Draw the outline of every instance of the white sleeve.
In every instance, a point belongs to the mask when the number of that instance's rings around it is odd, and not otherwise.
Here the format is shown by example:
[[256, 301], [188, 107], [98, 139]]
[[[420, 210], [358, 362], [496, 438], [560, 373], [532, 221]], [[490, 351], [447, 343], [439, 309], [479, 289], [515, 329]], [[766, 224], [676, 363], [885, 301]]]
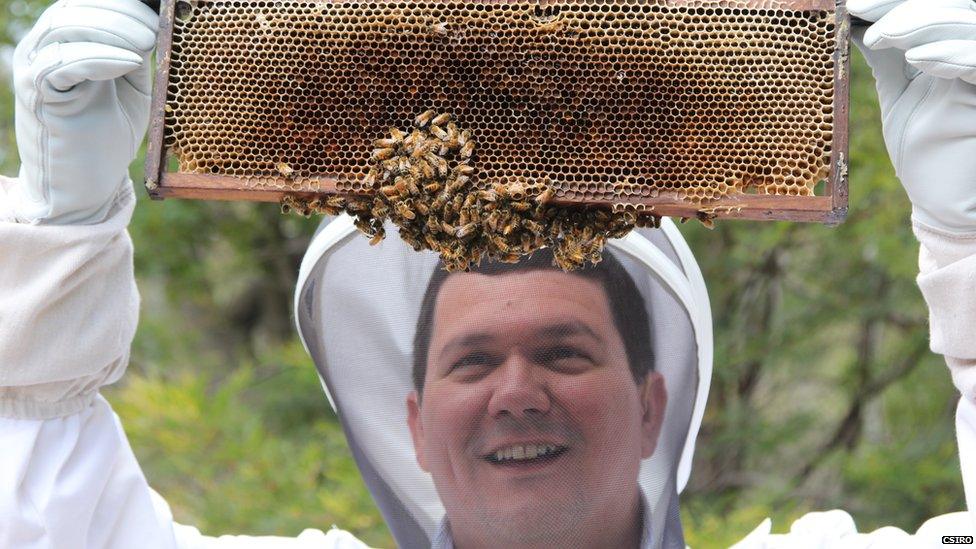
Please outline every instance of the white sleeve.
[[0, 176], [0, 413], [0, 547], [24, 549], [60, 547], [174, 549], [244, 549], [270, 547], [284, 549], [359, 549], [367, 547], [346, 532], [307, 530], [296, 538], [225, 536], [210, 539], [195, 529], [175, 524], [168, 505], [148, 486], [118, 419], [98, 389], [119, 379], [127, 366], [130, 346], [138, 319], [139, 300], [132, 266], [132, 245], [126, 229], [136, 201], [130, 185], [116, 198], [108, 218], [100, 224], [79, 226], [16, 224], [8, 208], [6, 192], [16, 181]]
[[133, 454], [117, 417], [103, 398], [97, 395], [91, 404], [82, 410], [63, 417], [47, 419], [0, 418], [0, 514], [0, 547], [26, 549], [73, 547], [127, 549], [135, 547], [154, 549], [363, 549], [367, 547], [347, 532], [332, 528], [328, 533], [308, 529], [296, 538], [233, 536], [206, 537], [195, 528], [176, 524], [166, 502], [150, 488]]
[[[118, 380], [127, 366], [130, 346], [138, 320], [139, 298], [133, 273], [132, 244], [126, 229], [135, 205], [135, 198], [130, 184], [116, 198], [108, 218], [100, 224], [77, 226], [31, 225], [0, 219], [0, 358], [0, 418], [43, 419], [60, 417], [80, 411], [91, 404], [100, 387]], [[14, 180], [0, 177], [0, 204], [8, 202], [5, 192], [13, 186]]]
[[976, 526], [976, 234], [959, 235], [933, 228], [914, 219], [914, 231], [921, 244], [920, 250], [918, 283], [929, 309], [931, 350], [944, 356], [954, 383], [962, 395], [956, 413], [956, 428], [961, 468], [968, 508]]

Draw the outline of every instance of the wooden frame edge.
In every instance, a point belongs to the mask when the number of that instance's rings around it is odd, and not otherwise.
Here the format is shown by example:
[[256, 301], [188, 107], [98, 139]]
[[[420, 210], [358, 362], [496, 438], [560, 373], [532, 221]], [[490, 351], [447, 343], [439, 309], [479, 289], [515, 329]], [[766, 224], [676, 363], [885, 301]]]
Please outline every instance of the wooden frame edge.
[[[655, 199], [642, 210], [650, 214], [674, 217], [695, 217], [702, 214], [716, 213], [723, 219], [770, 220], [820, 223], [835, 227], [846, 219], [848, 208], [849, 97], [850, 89], [850, 18], [844, 0], [837, 0], [834, 9], [837, 46], [835, 52], [834, 132], [831, 154], [831, 167], [826, 194], [822, 196], [786, 196], [741, 194], [702, 204], [672, 199]], [[307, 197], [337, 193], [336, 179], [324, 177], [314, 181], [318, 184], [316, 191], [262, 188], [244, 189], [231, 187], [241, 182], [234, 177], [204, 174], [166, 173], [166, 148], [164, 142], [165, 108], [168, 89], [175, 8], [178, 0], [162, 0], [160, 27], [157, 43], [157, 66], [145, 169], [145, 185], [151, 199], [179, 198], [204, 200], [278, 202], [288, 195]], [[811, 0], [811, 4], [823, 9], [836, 0]], [[593, 202], [610, 207], [613, 201]], [[566, 200], [567, 205], [580, 203]]]
[[160, 14], [160, 25], [157, 37], [156, 57], [157, 61], [151, 107], [150, 122], [148, 134], [148, 147], [145, 160], [144, 183], [149, 196], [154, 199], [161, 199], [164, 195], [159, 192], [166, 169], [166, 148], [164, 143], [166, 114], [165, 109], [169, 84], [170, 61], [176, 0], [162, 0]]

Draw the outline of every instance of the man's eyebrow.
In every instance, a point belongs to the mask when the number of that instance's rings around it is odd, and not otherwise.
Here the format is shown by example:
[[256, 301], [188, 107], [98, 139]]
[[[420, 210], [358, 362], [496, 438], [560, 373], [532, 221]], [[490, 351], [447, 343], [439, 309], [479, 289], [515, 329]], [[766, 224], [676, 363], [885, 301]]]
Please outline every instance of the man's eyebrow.
[[602, 343], [603, 339], [591, 328], [585, 323], [578, 321], [572, 321], [561, 323], [544, 327], [532, 332], [536, 337], [554, 339], [574, 336], [579, 335], [584, 335]]
[[[581, 335], [589, 337], [602, 344], [604, 339], [585, 323], [577, 320], [544, 326], [531, 332], [533, 337], [541, 339], [557, 339]], [[456, 350], [476, 346], [494, 341], [496, 337], [488, 332], [475, 332], [458, 336], [452, 339], [445, 344], [438, 354], [440, 358], [449, 353]]]
[[474, 332], [476, 333], [465, 334], [454, 338], [444, 345], [439, 354], [440, 357], [456, 349], [474, 346], [490, 342], [496, 338], [491, 334], [486, 332]]

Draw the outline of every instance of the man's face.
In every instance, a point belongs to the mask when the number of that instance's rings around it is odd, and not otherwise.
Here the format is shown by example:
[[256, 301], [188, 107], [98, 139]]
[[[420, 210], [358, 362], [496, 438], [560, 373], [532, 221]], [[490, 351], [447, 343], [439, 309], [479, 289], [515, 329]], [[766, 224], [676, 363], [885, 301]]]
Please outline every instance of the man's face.
[[660, 374], [651, 373], [638, 385], [629, 368], [624, 344], [615, 326], [605, 293], [599, 282], [556, 271], [540, 270], [503, 275], [457, 274], [445, 280], [436, 302], [422, 402], [415, 392], [408, 399], [408, 418], [420, 466], [432, 475], [456, 536], [462, 528], [485, 532], [502, 531], [522, 540], [572, 526], [596, 527], [612, 525], [618, 513], [632, 513], [638, 502], [637, 479], [641, 460], [653, 454], [667, 398]]

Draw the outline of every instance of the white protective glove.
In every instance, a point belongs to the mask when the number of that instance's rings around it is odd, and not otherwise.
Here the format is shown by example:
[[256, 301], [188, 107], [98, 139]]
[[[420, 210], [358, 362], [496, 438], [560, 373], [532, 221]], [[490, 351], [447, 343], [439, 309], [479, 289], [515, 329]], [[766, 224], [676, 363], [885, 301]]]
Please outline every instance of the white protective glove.
[[976, 3], [972, 0], [848, 0], [847, 7], [851, 14], [873, 23], [868, 29], [854, 29], [855, 41], [873, 69], [881, 104], [884, 137], [892, 163], [912, 202], [914, 218], [931, 227], [955, 234], [976, 234]]
[[19, 178], [9, 193], [9, 207], [18, 221], [54, 224], [91, 224], [103, 221], [122, 186], [129, 184], [128, 167], [137, 154], [148, 123], [151, 86], [151, 52], [155, 45], [158, 15], [138, 0], [60, 0], [46, 10], [15, 50], [13, 70], [16, 99], [16, 135], [22, 162]]

